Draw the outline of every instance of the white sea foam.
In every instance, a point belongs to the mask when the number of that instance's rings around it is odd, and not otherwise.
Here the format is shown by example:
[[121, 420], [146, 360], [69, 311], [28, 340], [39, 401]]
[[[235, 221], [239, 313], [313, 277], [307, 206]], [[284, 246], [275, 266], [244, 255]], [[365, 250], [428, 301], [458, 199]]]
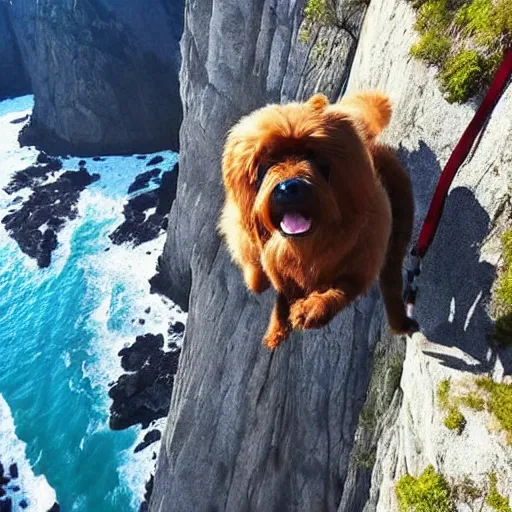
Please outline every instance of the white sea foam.
[[[56, 496], [55, 491], [51, 488], [46, 479], [43, 475], [36, 476], [33, 472], [25, 453], [26, 444], [17, 438], [15, 431], [14, 421], [9, 406], [0, 394], [0, 461], [4, 465], [4, 469], [7, 471], [11, 463], [17, 463], [18, 469], [19, 477], [11, 481], [7, 486], [7, 496], [12, 499], [13, 507], [13, 512], [21, 512], [23, 509], [19, 506], [20, 500], [25, 499], [29, 506], [28, 510], [35, 512], [45, 512], [49, 510], [56, 501]], [[19, 486], [20, 491], [14, 492], [14, 486]]]

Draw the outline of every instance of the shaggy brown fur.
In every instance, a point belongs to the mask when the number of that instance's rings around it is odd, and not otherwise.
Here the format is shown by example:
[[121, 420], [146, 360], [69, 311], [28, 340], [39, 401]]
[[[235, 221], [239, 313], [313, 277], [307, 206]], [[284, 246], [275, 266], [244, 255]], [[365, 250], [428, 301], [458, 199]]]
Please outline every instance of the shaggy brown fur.
[[[330, 105], [326, 97], [319, 94], [302, 103], [266, 106], [241, 119], [229, 132], [223, 156], [223, 176], [226, 198], [219, 226], [235, 263], [241, 267], [247, 287], [258, 294], [272, 285], [277, 292], [277, 300], [263, 341], [272, 350], [285, 340], [292, 328], [320, 328], [357, 297], [365, 293], [379, 276], [389, 323], [394, 332], [405, 333], [418, 327], [406, 315], [402, 298], [402, 264], [411, 234], [413, 218], [413, 203], [410, 179], [392, 150], [374, 140], [389, 122], [392, 110], [388, 99], [378, 92], [370, 91], [347, 96], [338, 103]], [[275, 191], [282, 183], [296, 178], [308, 187], [308, 197], [290, 215], [310, 229], [298, 236], [290, 236], [279, 227], [279, 220], [273, 209]]]

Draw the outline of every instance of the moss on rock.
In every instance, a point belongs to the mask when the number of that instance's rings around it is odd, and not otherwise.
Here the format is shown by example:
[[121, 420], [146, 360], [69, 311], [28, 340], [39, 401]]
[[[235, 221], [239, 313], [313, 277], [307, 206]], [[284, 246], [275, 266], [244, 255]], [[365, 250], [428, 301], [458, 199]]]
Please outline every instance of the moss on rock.
[[411, 55], [439, 67], [438, 79], [448, 102], [464, 102], [484, 90], [499, 65], [506, 47], [512, 44], [512, 2], [508, 0], [415, 0], [412, 5], [417, 9], [417, 18], [414, 26], [421, 38], [411, 49]]
[[414, 477], [408, 474], [402, 476], [398, 481], [395, 488], [397, 498], [400, 512], [455, 512], [456, 508], [451, 498], [450, 488], [445, 478], [442, 474], [436, 472], [433, 466], [429, 465], [419, 477]]
[[504, 497], [498, 492], [497, 485], [497, 477], [495, 473], [491, 473], [489, 476], [490, 486], [490, 490], [488, 496], [487, 494], [486, 503], [497, 512], [512, 512], [508, 498]]

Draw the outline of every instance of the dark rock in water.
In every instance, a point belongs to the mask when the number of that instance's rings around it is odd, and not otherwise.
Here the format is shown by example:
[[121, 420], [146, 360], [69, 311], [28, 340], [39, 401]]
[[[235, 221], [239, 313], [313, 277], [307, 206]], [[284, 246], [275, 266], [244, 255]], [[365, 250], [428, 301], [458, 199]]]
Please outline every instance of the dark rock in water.
[[19, 475], [17, 463], [14, 463], [9, 466], [9, 473], [12, 479], [17, 479]]
[[45, 268], [49, 266], [51, 262], [51, 252], [56, 249], [57, 245], [57, 236], [55, 232], [51, 229], [47, 229], [44, 233], [42, 239], [39, 244], [38, 247], [36, 259], [38, 264], [40, 268]]
[[[50, 264], [52, 251], [57, 247], [57, 233], [68, 219], [73, 220], [77, 214], [76, 207], [81, 191], [100, 178], [98, 174], [91, 175], [84, 169], [77, 171], [65, 171], [55, 182], [39, 186], [34, 186], [32, 194], [16, 212], [6, 215], [2, 220], [8, 233], [18, 244], [20, 248], [24, 253], [37, 260], [39, 266], [46, 267]], [[40, 230], [46, 225], [44, 232]]]
[[139, 512], [147, 512], [149, 509], [149, 503], [153, 489], [154, 480], [154, 476], [152, 474], [149, 479], [145, 486], [145, 489], [144, 500], [139, 509]]
[[0, 100], [9, 97], [14, 97], [24, 95], [31, 92], [30, 81], [24, 65], [18, 42], [15, 35], [9, 14], [9, 2], [0, 2]]
[[119, 352], [122, 368], [131, 373], [122, 375], [110, 390], [109, 395], [113, 400], [110, 410], [110, 427], [114, 430], [120, 430], [139, 423], [146, 429], [152, 421], [166, 416], [169, 408], [174, 378], [177, 369], [179, 357], [179, 351], [169, 352], [163, 352], [164, 340], [163, 335], [146, 334], [138, 337], [132, 347], [124, 348]]
[[104, 161], [107, 159], [99, 156], [95, 156], [94, 158], [93, 156], [93, 161], [99, 162]]
[[145, 309], [145, 313], [148, 314], [151, 312], [151, 307], [149, 307]]
[[42, 164], [47, 164], [49, 169], [52, 170], [59, 170], [63, 167], [62, 162], [59, 158], [53, 157], [48, 156], [45, 152], [40, 152], [37, 158], [37, 163]]
[[60, 505], [57, 503], [56, 503], [46, 512], [60, 512]]
[[[176, 195], [178, 168], [177, 163], [173, 170], [163, 173], [160, 188], [142, 193], [130, 199], [124, 207], [123, 213], [126, 220], [120, 225], [109, 236], [113, 243], [117, 245], [128, 242], [138, 245], [158, 237], [167, 227], [168, 221], [165, 217], [169, 212]], [[156, 169], [139, 175], [129, 188], [133, 191], [137, 190], [140, 186], [156, 176]], [[155, 207], [155, 213], [146, 217], [145, 211]]]
[[154, 453], [153, 451], [152, 460], [156, 460], [157, 459], [157, 455], [155, 451]]
[[14, 492], [18, 492], [20, 491], [20, 487], [16, 485], [12, 487], [11, 486], [11, 490]]
[[118, 354], [121, 358], [121, 365], [124, 370], [131, 372], [140, 370], [146, 361], [148, 361], [152, 355], [159, 353], [163, 347], [164, 343], [164, 338], [162, 334], [154, 335], [149, 333], [137, 337], [135, 343], [129, 347], [121, 349]]
[[181, 321], [176, 321], [172, 326], [172, 330], [176, 333], [182, 334], [185, 330], [185, 323], [184, 325]]
[[163, 162], [164, 158], [162, 156], [158, 155], [154, 157], [145, 165], [150, 166], [156, 165], [158, 164], [162, 162]]
[[0, 512], [12, 512], [12, 500], [9, 498], [5, 498], [1, 500], [0, 501]]
[[[155, 0], [149, 3], [138, 1], [104, 1], [56, 2], [52, 0], [26, 1], [0, 2], [8, 12], [15, 37], [37, 101], [30, 122], [20, 134], [20, 142], [25, 145], [34, 145], [54, 154], [70, 153], [76, 156], [93, 156], [103, 154], [126, 154], [155, 152], [165, 149], [178, 149], [178, 134], [182, 116], [178, 76], [180, 64], [179, 42], [183, 28], [184, 1]], [[5, 53], [1, 52], [0, 83], [4, 77], [3, 61]]]
[[23, 499], [19, 502], [19, 506], [23, 509], [25, 509], [29, 506], [28, 505], [27, 501]]
[[145, 434], [143, 441], [136, 446], [133, 453], [137, 453], [141, 451], [149, 446], [155, 442], [160, 440], [161, 438], [161, 433], [159, 430], [155, 429]]
[[78, 163], [79, 167], [82, 167], [86, 165], [86, 161], [84, 160], [80, 160]]
[[136, 158], [140, 160], [144, 160], [148, 157], [145, 155], [137, 155]]
[[16, 119], [10, 121], [11, 124], [19, 124], [24, 122], [28, 120], [29, 119], [29, 115], [28, 114], [20, 118], [16, 118]]
[[31, 166], [14, 174], [9, 183], [4, 189], [8, 194], [12, 194], [24, 188], [28, 187], [32, 188], [41, 182], [47, 179], [49, 174], [53, 175], [55, 170], [56, 172], [62, 168], [62, 163], [58, 158], [48, 157], [48, 160], [40, 165]]
[[145, 320], [141, 318], [141, 319], [138, 320], [139, 324], [143, 325], [145, 324]]
[[158, 177], [162, 169], [156, 168], [142, 173], [137, 176], [132, 184], [130, 184], [128, 191], [129, 194], [147, 187], [150, 181], [156, 177]]

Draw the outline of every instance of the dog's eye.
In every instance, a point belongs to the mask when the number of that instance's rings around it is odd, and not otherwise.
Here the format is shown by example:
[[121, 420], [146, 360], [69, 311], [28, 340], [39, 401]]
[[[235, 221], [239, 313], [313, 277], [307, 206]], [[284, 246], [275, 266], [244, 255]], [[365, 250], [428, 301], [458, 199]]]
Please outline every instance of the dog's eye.
[[329, 181], [330, 170], [330, 166], [328, 161], [322, 158], [310, 151], [309, 151], [306, 156], [308, 160], [310, 160], [326, 181]]
[[258, 166], [257, 171], [257, 179], [256, 184], [258, 188], [260, 187], [265, 177], [265, 176], [272, 164], [267, 162], [266, 163], [262, 163]]
[[316, 164], [318, 168], [319, 171], [326, 181], [329, 181], [330, 171], [330, 167], [328, 162], [324, 160], [320, 159], [321, 160], [317, 160]]

